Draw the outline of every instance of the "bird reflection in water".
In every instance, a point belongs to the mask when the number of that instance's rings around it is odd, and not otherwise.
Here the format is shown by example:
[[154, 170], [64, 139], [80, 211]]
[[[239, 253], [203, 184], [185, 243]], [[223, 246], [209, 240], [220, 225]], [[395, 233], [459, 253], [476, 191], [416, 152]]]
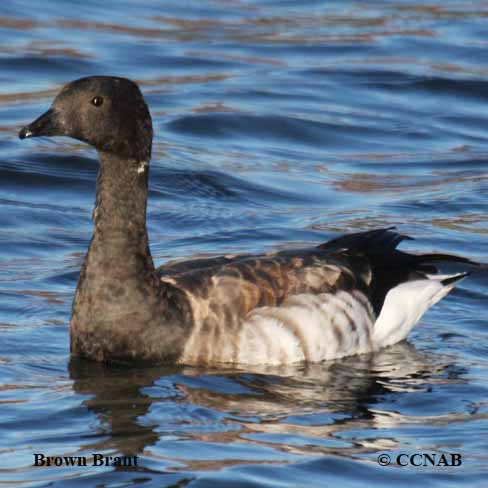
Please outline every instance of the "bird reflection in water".
[[[396, 395], [427, 391], [433, 383], [459, 382], [461, 373], [446, 357], [420, 352], [408, 343], [404, 342], [375, 354], [356, 356], [318, 364], [255, 368], [251, 370], [190, 368], [182, 366], [161, 367], [115, 367], [73, 359], [68, 367], [75, 392], [89, 397], [82, 403], [97, 416], [101, 432], [82, 448], [94, 452], [110, 452], [125, 456], [141, 456], [147, 460], [155, 457], [168, 471], [216, 469], [242, 462], [230, 459], [202, 459], [201, 452], [196, 458], [173, 455], [167, 445], [176, 442], [236, 443], [265, 445], [279, 451], [299, 455], [328, 455], [353, 456], [386, 449], [394, 449], [397, 443], [390, 435], [381, 438], [381, 429], [413, 420], [398, 413], [380, 410], [385, 395]], [[354, 437], [354, 431], [373, 428], [378, 429], [378, 437], [365, 439]], [[307, 442], [285, 443], [282, 438], [283, 434], [304, 438]], [[454, 415], [443, 416], [442, 422], [455, 420]]]

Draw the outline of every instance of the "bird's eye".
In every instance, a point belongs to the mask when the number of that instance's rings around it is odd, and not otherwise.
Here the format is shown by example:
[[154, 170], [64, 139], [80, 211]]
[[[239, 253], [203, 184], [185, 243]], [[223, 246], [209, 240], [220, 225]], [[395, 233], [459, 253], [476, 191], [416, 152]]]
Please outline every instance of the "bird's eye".
[[103, 98], [100, 96], [95, 96], [91, 101], [92, 104], [97, 107], [101, 106], [103, 103]]

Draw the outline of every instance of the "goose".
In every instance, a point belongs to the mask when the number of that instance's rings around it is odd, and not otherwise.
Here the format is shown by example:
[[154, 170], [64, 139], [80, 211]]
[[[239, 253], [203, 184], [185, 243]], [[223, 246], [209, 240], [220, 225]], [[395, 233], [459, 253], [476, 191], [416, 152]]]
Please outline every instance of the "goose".
[[66, 136], [88, 143], [97, 150], [100, 165], [97, 178], [93, 234], [79, 276], [70, 319], [70, 349], [72, 356], [110, 363], [178, 363], [190, 365], [275, 365], [302, 362], [317, 362], [375, 351], [403, 340], [427, 310], [452, 290], [469, 272], [439, 275], [435, 263], [439, 261], [478, 265], [467, 258], [443, 254], [410, 254], [397, 249], [398, 243], [409, 238], [390, 227], [349, 234], [303, 249], [291, 249], [259, 255], [227, 255], [167, 264], [156, 269], [151, 255], [146, 224], [149, 167], [153, 136], [152, 121], [148, 107], [137, 84], [129, 79], [107, 76], [90, 76], [67, 83], [55, 98], [49, 110], [19, 131], [19, 139], [43, 136]]

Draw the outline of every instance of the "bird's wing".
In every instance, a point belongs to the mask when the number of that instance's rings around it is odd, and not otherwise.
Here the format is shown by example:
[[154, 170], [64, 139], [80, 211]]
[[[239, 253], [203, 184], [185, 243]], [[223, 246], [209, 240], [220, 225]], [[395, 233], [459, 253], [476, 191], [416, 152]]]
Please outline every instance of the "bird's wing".
[[218, 296], [221, 303], [229, 303], [243, 316], [256, 307], [271, 305], [279, 305], [287, 296], [302, 293], [310, 293], [315, 294], [357, 288], [369, 295], [371, 291], [372, 275], [371, 256], [391, 254], [399, 243], [406, 237], [385, 228], [343, 236], [311, 248], [286, 250], [257, 256], [249, 255], [228, 255], [168, 263], [156, 270], [163, 281], [172, 284], [198, 301]]
[[304, 293], [316, 294], [330, 292], [359, 290], [364, 294], [378, 315], [388, 290], [403, 282], [419, 278], [425, 273], [436, 273], [436, 267], [429, 263], [445, 259], [456, 262], [475, 264], [464, 258], [440, 254], [418, 255], [407, 254], [396, 249], [399, 243], [409, 237], [397, 233], [391, 228], [349, 234], [336, 238], [316, 247], [283, 251], [256, 256], [245, 255], [213, 257], [180, 262], [163, 266], [158, 271], [162, 281], [171, 284], [187, 295], [194, 311], [201, 310], [200, 319], [211, 315], [227, 323], [232, 318], [232, 322], [238, 322], [255, 308], [265, 306], [277, 306], [289, 296]]
[[253, 309], [264, 306], [277, 306], [289, 296], [304, 293], [316, 294], [341, 290], [359, 289], [368, 295], [368, 288], [371, 282], [371, 268], [367, 257], [359, 254], [353, 255], [344, 249], [323, 249], [317, 247], [285, 251], [257, 256], [218, 257], [181, 263], [158, 270], [162, 281], [171, 284], [185, 293], [190, 300], [197, 321], [205, 320], [209, 317], [225, 322], [227, 327], [237, 324]]
[[215, 269], [221, 266], [235, 262], [249, 257], [251, 256], [242, 254], [238, 255], [231, 255], [221, 255], [208, 257], [169, 261], [157, 269], [160, 276], [172, 276], [183, 273], [199, 270], [205, 268], [211, 268]]

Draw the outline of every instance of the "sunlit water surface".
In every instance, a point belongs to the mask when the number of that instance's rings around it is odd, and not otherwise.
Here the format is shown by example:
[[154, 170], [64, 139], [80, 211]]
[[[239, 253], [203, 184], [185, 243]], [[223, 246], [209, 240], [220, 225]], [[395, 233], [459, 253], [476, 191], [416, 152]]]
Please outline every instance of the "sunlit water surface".
[[[152, 250], [158, 264], [174, 258], [230, 252], [255, 252], [322, 241], [343, 232], [394, 224], [417, 239], [405, 248], [456, 253], [486, 262], [488, 227], [488, 5], [481, 1], [329, 2], [305, 1], [54, 1], [2, 0], [0, 12], [0, 486], [171, 486], [254, 487], [397, 486], [482, 487], [488, 481], [488, 288], [486, 271], [474, 275], [426, 315], [406, 342], [377, 354], [318, 365], [242, 372], [185, 368], [113, 368], [69, 361], [68, 320], [78, 272], [90, 238], [97, 162], [94, 151], [69, 139], [18, 141], [17, 130], [45, 110], [62, 83], [90, 74], [114, 74], [137, 79], [150, 105], [156, 132], [150, 185], [149, 226]], [[64, 456], [139, 455], [139, 467], [33, 467], [33, 453]], [[377, 455], [403, 453], [461, 453], [461, 467], [378, 466]]]

